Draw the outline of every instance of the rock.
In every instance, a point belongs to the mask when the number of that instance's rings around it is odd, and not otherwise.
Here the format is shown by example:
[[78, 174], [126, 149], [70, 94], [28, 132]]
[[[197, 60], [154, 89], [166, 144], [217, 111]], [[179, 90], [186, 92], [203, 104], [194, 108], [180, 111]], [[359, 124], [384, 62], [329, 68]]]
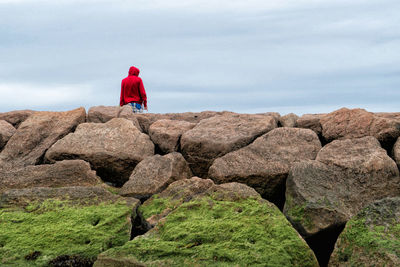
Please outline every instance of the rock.
[[155, 122], [150, 126], [149, 130], [149, 134], [151, 139], [160, 149], [164, 153], [170, 153], [179, 150], [179, 146], [181, 135], [187, 131], [193, 128], [197, 124], [184, 121], [162, 119]]
[[[203, 193], [212, 186], [214, 185], [213, 181], [209, 179], [202, 179], [197, 177], [193, 177], [190, 179], [184, 179], [176, 181], [172, 183], [164, 190], [161, 193], [154, 195], [143, 203], [143, 204], [140, 208], [140, 212], [146, 224], [148, 229], [153, 227], [163, 218], [167, 215], [175, 208], [185, 202], [187, 202], [197, 195]], [[159, 205], [159, 207], [156, 211], [152, 211], [151, 207]]]
[[394, 159], [399, 167], [400, 169], [400, 139], [399, 137], [395, 144], [393, 148], [393, 153]]
[[[274, 205], [263, 199], [251, 188], [242, 184], [234, 183], [227, 185], [213, 185], [210, 180], [203, 180], [203, 186], [208, 183], [212, 185], [208, 189], [203, 187], [204, 193], [198, 194], [189, 200], [178, 205], [169, 198], [161, 196], [166, 190], [153, 200], [151, 205], [145, 204], [139, 208], [144, 214], [151, 214], [161, 210], [162, 204], [171, 209], [170, 213], [152, 229], [144, 235], [139, 236], [119, 247], [111, 249], [99, 255], [93, 267], [114, 266], [149, 266], [153, 264], [159, 266], [304, 266], [318, 266], [318, 262], [311, 250], [282, 214]], [[188, 184], [202, 179], [192, 178], [193, 179], [176, 181], [175, 183]], [[180, 190], [173, 190], [179, 194]], [[172, 183], [170, 187], [176, 186]], [[176, 194], [170, 195], [174, 198]]]
[[145, 159], [138, 164], [130, 176], [129, 181], [124, 184], [120, 192], [121, 196], [128, 196], [142, 199], [147, 198], [154, 194], [158, 193], [165, 189], [169, 184], [178, 180], [191, 178], [192, 174], [187, 163], [181, 154], [176, 152], [174, 152], [164, 156], [156, 155]]
[[202, 120], [218, 115], [229, 114], [233, 114], [235, 113], [225, 111], [221, 112], [207, 111], [196, 113], [192, 112], [178, 113], [154, 114], [156, 113], [141, 113], [133, 115], [138, 119], [140, 125], [145, 133], [149, 133], [149, 129], [151, 125], [155, 122], [159, 120], [167, 119], [168, 120], [172, 120], [185, 121], [193, 123], [197, 123]]
[[51, 147], [55, 142], [69, 133], [74, 130], [77, 125], [85, 121], [86, 113], [84, 108], [79, 108], [74, 110], [65, 112], [36, 112], [23, 122], [7, 143], [0, 155], [0, 165], [4, 168], [24, 167], [25, 166], [38, 164], [42, 159], [47, 149]]
[[24, 121], [31, 115], [35, 113], [35, 111], [29, 110], [20, 110], [16, 111], [12, 111], [3, 113], [0, 113], [0, 120], [4, 120], [8, 122], [14, 126], [16, 128], [18, 128], [20, 124]]
[[87, 118], [87, 122], [100, 123], [104, 123], [114, 118], [118, 118], [120, 111], [121, 113], [121, 108], [118, 106], [94, 106], [96, 107], [91, 107], [88, 111]]
[[263, 134], [268, 132], [277, 126], [276, 121], [271, 116], [242, 114], [226, 114], [224, 115], [219, 115], [206, 119], [202, 120], [192, 129], [184, 133], [181, 138], [181, 147], [182, 153], [189, 164], [194, 174], [201, 177], [206, 177], [209, 167], [213, 163], [214, 159], [245, 146]]
[[165, 113], [166, 119], [184, 121], [193, 123], [197, 123], [202, 120], [205, 119], [216, 116], [216, 115], [231, 114], [235, 114], [232, 112], [224, 111], [220, 112], [210, 111], [205, 111], [201, 112], [194, 112], [174, 113]]
[[249, 198], [259, 199], [260, 195], [252, 188], [244, 184], [235, 182], [230, 182], [232, 183], [228, 183], [217, 185], [213, 185], [203, 193], [195, 196], [195, 198], [202, 198], [205, 196], [210, 196], [216, 200], [223, 201], [238, 201]]
[[373, 136], [379, 140], [384, 147], [388, 144], [393, 144], [396, 139], [400, 136], [400, 121], [376, 116], [374, 114], [363, 109], [351, 109], [343, 108], [341, 109], [327, 114], [321, 118], [322, 132], [323, 137], [329, 142], [336, 139], [357, 138], [368, 136]]
[[281, 117], [280, 113], [276, 112], [267, 112], [263, 113], [256, 113], [259, 115], [272, 116], [275, 120], [277, 124], [278, 124]]
[[11, 124], [4, 120], [0, 120], [0, 150], [5, 146], [8, 141], [12, 136], [15, 132], [16, 130]]
[[238, 182], [244, 183], [252, 187], [265, 198], [273, 202], [279, 206], [283, 206], [282, 200], [284, 193], [284, 187], [286, 179], [292, 164], [301, 160], [314, 159], [321, 148], [321, 144], [315, 132], [308, 129], [302, 129], [285, 127], [275, 129], [256, 139], [252, 144], [233, 152], [229, 153], [222, 157], [215, 160], [209, 171], [208, 177], [217, 183]]
[[[184, 203], [189, 201], [197, 195], [204, 193], [208, 189], [214, 185], [213, 181], [209, 179], [202, 179], [197, 177], [193, 177], [190, 179], [184, 179], [176, 181], [172, 183], [164, 190], [161, 193], [154, 195], [143, 203], [143, 205], [139, 207], [139, 212], [141, 215], [147, 228], [150, 229], [155, 226], [158, 222], [166, 216], [174, 209]], [[155, 206], [159, 206], [155, 211], [151, 208]]]
[[139, 129], [139, 131], [143, 132], [143, 130], [137, 118], [135, 113], [133, 113], [132, 108], [130, 105], [125, 105], [120, 109], [118, 117], [120, 118], [124, 118], [128, 120], [132, 121], [135, 127]]
[[329, 266], [351, 266], [355, 265], [360, 266], [400, 266], [400, 257], [399, 253], [400, 243], [400, 234], [399, 230], [400, 220], [400, 197], [388, 198], [381, 200], [369, 205], [361, 211], [348, 222], [344, 230], [339, 237], [329, 263]]
[[46, 153], [45, 158], [51, 162], [67, 159], [81, 159], [90, 163], [100, 177], [105, 181], [121, 185], [127, 181], [132, 171], [137, 164], [145, 158], [154, 154], [154, 145], [146, 134], [141, 133], [133, 124], [131, 121], [120, 118], [115, 118], [103, 124], [97, 123], [84, 123], [79, 125], [74, 133], [68, 135], [53, 145]]
[[290, 113], [284, 116], [280, 117], [279, 121], [281, 126], [284, 127], [296, 127], [297, 124], [296, 123], [299, 118], [300, 117], [293, 113]]
[[391, 119], [395, 120], [400, 121], [400, 112], [377, 112], [379, 113], [374, 113], [374, 115], [380, 117], [384, 118]]
[[136, 210], [141, 201], [131, 198], [122, 198], [98, 187], [75, 187], [13, 189], [0, 194], [0, 213], [1, 217], [0, 230], [1, 247], [0, 252], [0, 266], [48, 266], [57, 262], [61, 267], [73, 257], [75, 264], [67, 266], [83, 266], [78, 263], [86, 262], [86, 266], [91, 266], [99, 253], [115, 246], [120, 246], [130, 240], [133, 221], [136, 217]]
[[400, 182], [399, 171], [395, 163], [380, 146], [378, 141], [373, 137], [365, 137], [357, 139], [336, 140], [322, 148], [315, 161], [301, 162], [294, 165], [289, 174], [286, 185], [286, 198], [284, 213], [303, 236], [310, 236], [322, 231], [343, 225], [362, 208], [372, 202], [387, 197], [400, 195]]
[[12, 189], [4, 191], [0, 195], [0, 208], [16, 206], [26, 206], [33, 203], [56, 199], [62, 201], [67, 201], [75, 205], [76, 204], [97, 205], [104, 202], [108, 203], [125, 202], [136, 207], [140, 206], [140, 201], [133, 198], [123, 198], [112, 193], [103, 187], [99, 186], [67, 186], [65, 187], [34, 187], [22, 189]]
[[130, 106], [126, 105], [122, 107], [116, 106], [101, 106], [91, 107], [88, 112], [87, 121], [89, 122], [100, 123], [104, 123], [114, 118], [124, 118], [129, 120], [133, 123], [135, 127], [142, 131], [142, 129], [138, 121], [135, 117]]
[[52, 187], [75, 186], [93, 186], [101, 184], [100, 178], [96, 176], [96, 173], [90, 169], [90, 165], [86, 162], [81, 160], [66, 160], [53, 164], [32, 166], [28, 166], [21, 169], [4, 171], [0, 171], [0, 192], [9, 189], [20, 189], [36, 187]]
[[320, 121], [321, 117], [322, 117], [326, 114], [305, 114], [303, 115], [297, 119], [296, 123], [296, 127], [310, 129], [317, 133], [316, 134], [320, 136], [322, 133], [322, 127]]

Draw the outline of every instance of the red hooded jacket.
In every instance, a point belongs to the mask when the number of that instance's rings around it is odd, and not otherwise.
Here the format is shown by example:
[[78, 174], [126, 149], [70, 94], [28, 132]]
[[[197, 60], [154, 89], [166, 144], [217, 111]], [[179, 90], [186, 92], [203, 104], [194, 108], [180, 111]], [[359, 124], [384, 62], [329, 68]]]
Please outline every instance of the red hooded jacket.
[[142, 78], [138, 77], [140, 70], [132, 65], [129, 70], [129, 75], [122, 80], [121, 87], [120, 106], [122, 106], [132, 102], [142, 104], [144, 105], [144, 108], [147, 108], [147, 98], [145, 90], [143, 85]]

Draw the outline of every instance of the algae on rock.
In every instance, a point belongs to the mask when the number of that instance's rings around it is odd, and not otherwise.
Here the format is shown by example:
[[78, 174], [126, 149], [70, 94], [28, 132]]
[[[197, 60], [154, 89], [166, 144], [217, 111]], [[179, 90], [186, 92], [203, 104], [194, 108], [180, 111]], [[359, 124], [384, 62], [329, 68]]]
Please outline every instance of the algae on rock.
[[168, 203], [168, 199], [157, 198], [153, 203], [140, 209], [146, 217], [161, 212], [166, 206], [175, 208], [151, 230], [144, 235], [126, 243], [122, 246], [110, 249], [99, 255], [94, 267], [119, 265], [124, 266], [240, 266], [318, 266], [317, 260], [311, 250], [278, 209], [272, 204], [258, 197], [243, 198], [238, 200], [227, 199], [221, 199], [217, 192], [198, 196], [177, 206], [173, 203]]
[[345, 228], [339, 237], [329, 263], [329, 266], [400, 266], [400, 197], [394, 198], [387, 198], [373, 203], [362, 210], [347, 223]]
[[113, 247], [122, 245], [130, 239], [131, 225], [131, 217], [134, 211], [131, 206], [121, 200], [120, 202], [83, 205], [77, 205], [67, 201], [53, 200], [47, 200], [41, 203], [31, 204], [25, 207], [13, 207], [0, 209], [0, 266], [48, 266], [51, 261], [60, 256], [68, 256], [79, 257], [93, 262], [99, 253]]

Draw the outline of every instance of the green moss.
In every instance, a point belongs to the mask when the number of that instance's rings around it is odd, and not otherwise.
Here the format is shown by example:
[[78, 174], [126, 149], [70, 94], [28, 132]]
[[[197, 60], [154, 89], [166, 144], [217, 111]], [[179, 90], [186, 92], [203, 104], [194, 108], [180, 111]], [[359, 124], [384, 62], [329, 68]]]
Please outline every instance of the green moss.
[[168, 208], [173, 209], [175, 205], [173, 201], [172, 201], [167, 198], [161, 198], [157, 196], [159, 195], [153, 195], [153, 197], [148, 201], [139, 207], [139, 212], [142, 214], [143, 218], [147, 219], [154, 215], [159, 214], [163, 211]]
[[218, 201], [209, 197], [190, 201], [179, 206], [167, 216], [166, 220], [159, 224], [146, 235], [137, 238], [120, 247], [111, 249], [102, 254], [106, 257], [125, 258], [141, 261], [150, 266], [245, 266], [318, 266], [314, 256], [312, 252], [279, 210], [271, 204], [254, 199], [247, 199], [235, 202], [225, 201]]
[[400, 258], [400, 224], [396, 224], [389, 226], [378, 225], [370, 226], [367, 225], [365, 218], [359, 218], [359, 217], [349, 221], [345, 229], [339, 238], [338, 260], [342, 262], [349, 262], [350, 266], [355, 266], [359, 262], [359, 258], [367, 256], [371, 258], [375, 258], [377, 259], [382, 258], [382, 254], [391, 254]]
[[49, 200], [39, 204], [32, 204], [25, 208], [0, 209], [0, 265], [27, 266], [47, 266], [49, 261], [60, 255], [78, 255], [87, 258], [92, 258], [111, 247], [122, 245], [129, 240], [130, 226], [127, 219], [131, 213], [131, 209], [124, 203], [104, 203], [96, 205], [77, 206], [65, 201]]
[[307, 206], [307, 202], [300, 206], [301, 205], [295, 205], [293, 200], [292, 197], [288, 196], [286, 198], [287, 211], [287, 214], [294, 223], [300, 224], [304, 227], [310, 229], [314, 227], [314, 225], [311, 218], [306, 214], [305, 210]]

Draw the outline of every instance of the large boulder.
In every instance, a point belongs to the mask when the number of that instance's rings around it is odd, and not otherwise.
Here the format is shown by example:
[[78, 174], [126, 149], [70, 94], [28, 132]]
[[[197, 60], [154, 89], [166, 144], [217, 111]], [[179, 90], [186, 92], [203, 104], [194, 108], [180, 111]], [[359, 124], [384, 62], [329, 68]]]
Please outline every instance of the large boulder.
[[394, 198], [387, 198], [376, 202], [366, 207], [348, 222], [344, 230], [339, 237], [329, 263], [330, 266], [400, 266], [400, 233], [399, 229], [400, 221], [400, 197]]
[[392, 145], [396, 139], [400, 136], [400, 121], [382, 117], [374, 115], [375, 114], [362, 109], [351, 109], [343, 108], [341, 109], [327, 114], [321, 118], [322, 132], [323, 137], [329, 142], [336, 139], [357, 138], [368, 136], [373, 136], [379, 140], [383, 146]]
[[131, 175], [128, 182], [125, 183], [121, 189], [120, 194], [123, 196], [128, 196], [142, 199], [147, 198], [156, 193], [158, 193], [165, 189], [169, 184], [178, 180], [192, 178], [192, 173], [187, 163], [181, 154], [176, 152], [174, 152], [164, 156], [156, 155], [148, 157], [139, 163], [134, 170]]
[[15, 133], [10, 139], [4, 148], [0, 155], [0, 167], [7, 168], [22, 167], [30, 165], [34, 165], [40, 163], [47, 149], [48, 149], [57, 141], [75, 129], [77, 125], [85, 121], [86, 113], [84, 108], [79, 108], [74, 110], [65, 112], [37, 112], [33, 114], [21, 124]]
[[221, 112], [207, 111], [197, 113], [190, 112], [182, 113], [168, 113], [164, 114], [148, 113], [138, 113], [134, 115], [137, 119], [139, 121], [140, 125], [145, 133], [149, 133], [150, 126], [155, 122], [159, 120], [166, 119], [172, 120], [185, 121], [193, 123], [197, 123], [202, 120], [218, 115], [228, 114], [234, 114], [231, 112]]
[[0, 171], [0, 192], [9, 189], [20, 189], [36, 187], [52, 187], [75, 186], [93, 186], [101, 183], [100, 177], [96, 176], [96, 172], [91, 170], [90, 166], [87, 162], [80, 160], [66, 160], [52, 164], [32, 166], [28, 166], [24, 168], [14, 170]]
[[0, 266], [91, 266], [99, 253], [115, 246], [120, 246], [130, 240], [133, 221], [136, 217], [136, 210], [140, 202], [132, 198], [121, 198], [100, 187], [75, 187], [13, 189], [0, 194], [0, 240], [1, 244], [0, 253]]
[[18, 128], [20, 124], [24, 121], [31, 115], [34, 113], [35, 113], [35, 111], [29, 110], [16, 110], [18, 111], [13, 111], [2, 113], [0, 113], [0, 120], [4, 120], [8, 122], [14, 126], [16, 128]]
[[[319, 266], [311, 250], [282, 214], [274, 205], [263, 199], [252, 189], [242, 184], [214, 185], [208, 180], [209, 187], [189, 200], [181, 202], [179, 206], [173, 201], [178, 193], [183, 197], [175, 184], [170, 185], [175, 193], [165, 198], [161, 194], [153, 199], [150, 205], [145, 204], [139, 208], [146, 215], [163, 213], [161, 207], [169, 207], [170, 213], [152, 229], [143, 236], [139, 236], [120, 247], [111, 249], [99, 255], [93, 267], [114, 266], [257, 266]], [[187, 187], [181, 188], [185, 191], [191, 182], [197, 183], [192, 189], [199, 188], [197, 178], [182, 180], [176, 182]]]
[[288, 218], [303, 236], [309, 236], [314, 235], [322, 231], [343, 225], [365, 206], [376, 200], [400, 194], [400, 182], [399, 171], [395, 163], [387, 154], [374, 137], [366, 137], [357, 139], [336, 140], [322, 148], [315, 161], [306, 161], [295, 164], [289, 174], [286, 185], [286, 199], [284, 211]]
[[143, 159], [154, 154], [154, 145], [146, 134], [141, 133], [133, 124], [131, 121], [121, 118], [116, 118], [104, 123], [84, 123], [79, 125], [75, 132], [68, 135], [53, 145], [46, 153], [45, 158], [51, 162], [67, 159], [81, 159], [90, 163], [100, 177], [105, 181], [121, 185], [128, 180], [131, 173], [135, 166]]
[[49, 187], [35, 187], [19, 189], [10, 189], [0, 193], [0, 208], [21, 207], [26, 207], [35, 203], [41, 203], [50, 200], [67, 201], [72, 204], [98, 205], [102, 203], [106, 203], [125, 202], [132, 205], [136, 208], [140, 205], [140, 201], [138, 199], [130, 198], [123, 198], [113, 193], [105, 187], [101, 186], [90, 186], [84, 185], [82, 186]]
[[95, 107], [91, 107], [88, 111], [87, 118], [87, 122], [100, 123], [104, 123], [114, 118], [117, 118], [122, 110], [119, 106], [93, 106]]
[[[183, 179], [176, 181], [172, 183], [164, 190], [160, 193], [152, 196], [150, 199], [146, 200], [140, 208], [139, 211], [144, 220], [146, 225], [150, 228], [154, 227], [158, 222], [166, 216], [174, 209], [183, 203], [188, 202], [197, 195], [202, 194], [214, 185], [213, 181], [209, 179], [204, 179], [196, 177], [192, 177], [191, 179]], [[151, 208], [157, 206], [158, 208], [154, 210]]]
[[0, 151], [5, 146], [8, 141], [16, 131], [16, 130], [11, 124], [4, 120], [0, 120]]
[[160, 149], [164, 153], [170, 153], [179, 150], [180, 140], [182, 134], [191, 129], [197, 124], [184, 121], [162, 119], [155, 122], [150, 126], [149, 131], [149, 135], [151, 139]]
[[281, 203], [284, 192], [284, 187], [288, 173], [292, 164], [301, 160], [312, 160], [316, 158], [317, 154], [321, 148], [321, 144], [316, 133], [308, 129], [290, 128], [284, 127], [275, 129], [256, 139], [252, 144], [233, 152], [231, 152], [220, 158], [216, 159], [210, 168], [208, 176], [217, 183], [238, 182], [244, 183], [254, 188], [265, 198], [280, 206], [284, 205]]
[[400, 139], [399, 137], [395, 144], [393, 148], [393, 153], [394, 159], [399, 167], [400, 167]]
[[279, 118], [279, 122], [282, 127], [296, 127], [297, 123], [296, 123], [299, 118], [300, 117], [293, 113], [289, 113]]
[[224, 115], [219, 115], [206, 119], [202, 120], [192, 129], [184, 133], [181, 138], [181, 147], [182, 153], [188, 162], [194, 174], [201, 177], [207, 177], [208, 169], [216, 158], [220, 157], [232, 151], [234, 151], [249, 144], [258, 137], [268, 132], [277, 126], [276, 120], [272, 116], [241, 114], [226, 114]]
[[185, 121], [193, 123], [197, 123], [202, 120], [205, 119], [218, 115], [228, 114], [226, 113], [232, 114], [232, 112], [224, 111], [220, 112], [212, 111], [204, 111], [202, 112], [194, 112], [174, 113], [166, 113], [165, 115], [167, 119]]
[[326, 114], [304, 114], [296, 120], [296, 127], [310, 129], [317, 133], [316, 134], [320, 136], [322, 133], [322, 127], [320, 122], [321, 118]]
[[114, 118], [124, 118], [129, 120], [141, 131], [143, 130], [142, 129], [138, 121], [134, 115], [130, 106], [126, 105], [122, 107], [118, 106], [99, 106], [91, 107], [88, 112], [87, 119], [88, 122], [100, 123], [104, 123]]
[[393, 119], [399, 121], [400, 121], [400, 112], [378, 112], [373, 114], [376, 116], [390, 119]]

